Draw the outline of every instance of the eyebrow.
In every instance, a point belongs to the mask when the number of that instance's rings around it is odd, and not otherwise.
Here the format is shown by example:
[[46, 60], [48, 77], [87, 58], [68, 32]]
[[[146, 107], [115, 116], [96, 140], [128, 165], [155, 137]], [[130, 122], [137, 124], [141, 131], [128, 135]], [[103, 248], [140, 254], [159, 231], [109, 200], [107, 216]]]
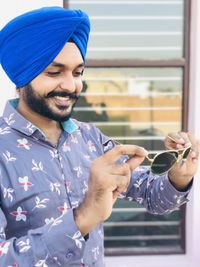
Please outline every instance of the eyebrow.
[[[55, 61], [52, 61], [50, 65], [50, 66], [61, 67], [66, 67], [66, 65]], [[84, 62], [80, 64], [75, 67], [75, 68], [84, 67], [85, 66]]]

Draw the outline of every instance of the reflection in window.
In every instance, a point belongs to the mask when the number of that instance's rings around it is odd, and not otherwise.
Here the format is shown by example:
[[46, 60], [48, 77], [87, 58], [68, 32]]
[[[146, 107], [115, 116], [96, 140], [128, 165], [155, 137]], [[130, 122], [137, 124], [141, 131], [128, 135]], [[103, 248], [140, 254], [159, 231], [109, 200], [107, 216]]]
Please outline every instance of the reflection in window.
[[183, 1], [127, 1], [70, 1], [70, 7], [85, 10], [90, 16], [92, 25], [92, 29], [87, 58], [103, 59], [101, 58], [114, 59], [120, 58], [127, 59], [158, 59], [181, 58], [183, 53]]
[[154, 68], [112, 68], [94, 69], [88, 68], [84, 77], [84, 88], [77, 106], [74, 115], [79, 120], [92, 122], [106, 134], [119, 141], [125, 143], [132, 143], [142, 145], [151, 150], [159, 149], [157, 143], [161, 143], [165, 135], [170, 131], [178, 131], [181, 127], [180, 123], [181, 115], [182, 91], [182, 70], [177, 68], [166, 68], [162, 69]]

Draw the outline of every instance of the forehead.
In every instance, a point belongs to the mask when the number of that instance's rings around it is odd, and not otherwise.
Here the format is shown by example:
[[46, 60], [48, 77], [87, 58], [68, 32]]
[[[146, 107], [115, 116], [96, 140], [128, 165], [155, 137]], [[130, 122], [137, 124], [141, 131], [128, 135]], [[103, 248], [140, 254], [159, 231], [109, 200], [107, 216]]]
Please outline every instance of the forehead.
[[[78, 48], [75, 43], [69, 42], [68, 42], [54, 59], [53, 62], [56, 62], [66, 66], [71, 65], [77, 66], [81, 64], [84, 64], [82, 56], [79, 49]], [[51, 63], [50, 65], [52, 65]]]

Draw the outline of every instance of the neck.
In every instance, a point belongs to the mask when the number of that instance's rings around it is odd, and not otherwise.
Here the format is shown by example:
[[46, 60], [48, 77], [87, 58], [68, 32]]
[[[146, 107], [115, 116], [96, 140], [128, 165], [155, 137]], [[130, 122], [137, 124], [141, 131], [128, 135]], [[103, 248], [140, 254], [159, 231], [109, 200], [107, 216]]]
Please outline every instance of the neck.
[[26, 104], [25, 102], [21, 101], [21, 99], [20, 98], [17, 109], [20, 114], [42, 131], [48, 141], [49, 141], [54, 145], [56, 146], [58, 143], [59, 138], [62, 130], [59, 122], [58, 122], [42, 116], [40, 114], [36, 113], [29, 108]]

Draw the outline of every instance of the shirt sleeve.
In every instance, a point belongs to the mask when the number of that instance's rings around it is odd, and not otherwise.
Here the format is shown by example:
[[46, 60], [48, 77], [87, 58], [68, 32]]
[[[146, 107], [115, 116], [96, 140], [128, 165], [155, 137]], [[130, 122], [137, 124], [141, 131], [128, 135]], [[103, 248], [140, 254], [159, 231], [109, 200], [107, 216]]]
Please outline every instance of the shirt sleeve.
[[167, 174], [161, 176], [153, 175], [149, 169], [147, 168], [138, 167], [137, 169], [133, 171], [130, 183], [127, 192], [120, 197], [130, 200], [134, 200], [143, 205], [150, 213], [157, 214], [161, 214], [168, 213], [178, 208], [183, 204], [189, 201], [188, 199], [188, 195], [190, 191], [190, 187], [185, 191], [178, 191], [171, 183], [169, 179]]
[[28, 231], [27, 235], [20, 238], [13, 238], [6, 240], [5, 230], [7, 222], [2, 209], [0, 209], [0, 266], [4, 267], [7, 266], [22, 267], [33, 266], [37, 267], [52, 266], [73, 266], [73, 263], [79, 262], [83, 256], [85, 245], [85, 240], [78, 229], [74, 221], [73, 210], [71, 210], [59, 217], [50, 221], [50, 222], [42, 227]]
[[[132, 173], [131, 179], [127, 190], [125, 193], [121, 194], [119, 198], [122, 198], [131, 201], [135, 201], [139, 203], [145, 207], [148, 212], [155, 214], [160, 214], [169, 213], [174, 210], [178, 208], [183, 204], [189, 201], [188, 197], [191, 188], [191, 184], [186, 191], [178, 191], [171, 183], [169, 179], [167, 174], [160, 176], [152, 174], [149, 167], [144, 167], [138, 166]], [[99, 139], [102, 145], [103, 149], [103, 153], [105, 153], [116, 145], [116, 143], [108, 137], [103, 134], [97, 129], [97, 133], [100, 135]], [[128, 158], [128, 156], [122, 156], [118, 162], [119, 164], [126, 161]]]

